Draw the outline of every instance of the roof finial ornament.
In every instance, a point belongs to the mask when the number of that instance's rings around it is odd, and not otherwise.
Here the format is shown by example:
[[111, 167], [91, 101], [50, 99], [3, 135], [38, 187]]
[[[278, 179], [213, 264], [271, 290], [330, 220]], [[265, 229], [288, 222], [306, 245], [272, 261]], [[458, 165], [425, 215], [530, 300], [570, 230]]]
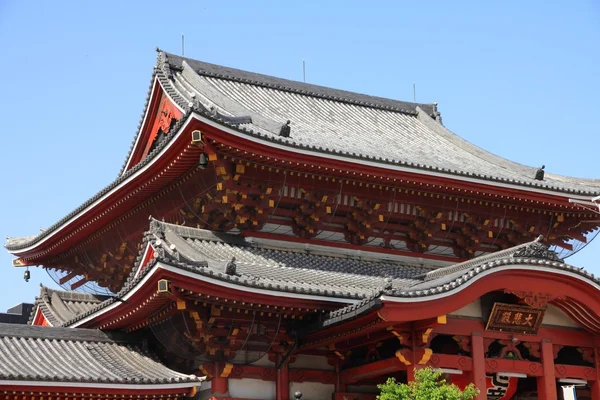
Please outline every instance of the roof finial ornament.
[[393, 286], [393, 279], [391, 276], [387, 276], [389, 277], [385, 278], [385, 282], [384, 289], [387, 290], [392, 290]]
[[545, 170], [544, 172], [545, 165], [542, 165], [541, 168], [538, 169], [535, 176], [535, 180], [538, 180], [543, 181], [544, 179]]
[[288, 121], [282, 126], [280, 130], [279, 135], [286, 138], [290, 136], [291, 130], [290, 124], [291, 122], [290, 120], [286, 120]]
[[237, 275], [236, 268], [237, 270], [237, 266], [235, 263], [236, 259], [237, 258], [233, 257], [232, 258], [227, 264], [225, 272], [228, 275]]
[[544, 236], [540, 234], [536, 239], [535, 242], [542, 243], [544, 242]]

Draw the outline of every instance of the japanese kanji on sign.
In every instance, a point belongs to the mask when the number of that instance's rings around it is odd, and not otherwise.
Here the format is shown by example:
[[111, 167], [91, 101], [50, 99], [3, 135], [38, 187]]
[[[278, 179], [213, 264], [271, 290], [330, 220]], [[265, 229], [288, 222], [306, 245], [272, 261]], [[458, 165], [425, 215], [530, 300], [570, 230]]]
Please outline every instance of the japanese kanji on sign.
[[545, 309], [538, 309], [523, 305], [518, 305], [499, 303], [495, 303], [487, 323], [486, 330], [516, 333], [523, 334], [536, 335], [544, 317]]

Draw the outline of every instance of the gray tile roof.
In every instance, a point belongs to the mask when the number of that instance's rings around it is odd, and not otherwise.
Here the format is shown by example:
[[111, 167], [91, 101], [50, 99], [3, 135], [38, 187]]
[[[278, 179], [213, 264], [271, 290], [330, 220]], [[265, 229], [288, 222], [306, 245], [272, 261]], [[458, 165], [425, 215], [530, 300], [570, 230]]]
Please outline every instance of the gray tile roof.
[[[250, 116], [253, 123], [229, 126], [245, 133], [285, 145], [354, 158], [362, 158], [379, 163], [385, 168], [394, 165], [408, 166], [414, 169], [549, 189], [569, 193], [600, 194], [600, 180], [571, 178], [547, 173], [544, 182], [533, 179], [538, 168], [519, 164], [495, 155], [468, 142], [453, 133], [431, 117], [438, 115], [435, 105], [416, 104], [374, 97], [281, 79], [201, 62], [161, 52], [158, 61], [168, 65], [173, 77], [170, 83], [187, 102], [196, 103], [195, 110], [200, 112], [213, 109], [220, 115], [235, 117]], [[279, 130], [287, 120], [291, 120], [291, 136], [287, 138], [279, 137]]]
[[[297, 82], [215, 65], [158, 51], [158, 63], [153, 74], [168, 94], [184, 111], [184, 115], [161, 143], [141, 162], [127, 170], [124, 165], [118, 178], [69, 214], [37, 236], [8, 238], [5, 247], [10, 251], [16, 251], [37, 243], [106, 194], [152, 160], [169, 142], [185, 121], [192, 111], [240, 132], [266, 141], [343, 157], [368, 160], [384, 167], [399, 166], [425, 171], [551, 190], [559, 192], [593, 196], [600, 194], [600, 179], [581, 179], [546, 173], [544, 181], [533, 180], [537, 167], [528, 167], [496, 156], [460, 138], [435, 120], [439, 115], [435, 104], [419, 104], [392, 100]], [[251, 116], [252, 124], [232, 124], [218, 116], [242, 117]], [[291, 120], [292, 133], [290, 138], [279, 137], [279, 129], [287, 120]], [[140, 133], [139, 127], [126, 161], [130, 156], [137, 137]]]
[[385, 292], [389, 295], [399, 297], [415, 297], [424, 298], [457, 289], [485, 272], [508, 265], [517, 265], [543, 267], [560, 271], [568, 271], [576, 274], [595, 284], [600, 284], [600, 280], [591, 273], [581, 268], [567, 264], [562, 260], [555, 253], [542, 243], [538, 240], [520, 245], [488, 255], [481, 256], [465, 262], [431, 271], [422, 276], [423, 280], [404, 288], [395, 288]]
[[[386, 287], [405, 287], [415, 282], [414, 277], [430, 270], [417, 265], [372, 258], [355, 258], [345, 255], [329, 253], [319, 253], [302, 249], [288, 249], [248, 243], [243, 237], [226, 234], [219, 234], [204, 230], [169, 224], [153, 220], [151, 224], [152, 234], [161, 237], [159, 246], [162, 260], [171, 264], [178, 265], [197, 266], [196, 271], [201, 274], [243, 285], [283, 292], [293, 292], [334, 297], [362, 299], [380, 292]], [[237, 276], [233, 276], [225, 274], [226, 264], [235, 258]]]
[[[417, 265], [380, 259], [360, 258], [331, 253], [318, 253], [308, 250], [277, 248], [249, 242], [241, 236], [181, 226], [152, 220], [133, 270], [120, 292], [116, 294], [115, 298], [121, 298], [140, 282], [158, 261], [197, 274], [199, 278], [204, 276], [232, 284], [284, 293], [292, 293], [354, 300], [368, 299], [383, 292], [387, 288], [400, 288], [407, 287], [422, 280], [414, 277], [421, 276], [432, 269]], [[146, 243], [152, 243], [156, 250], [156, 258], [136, 277], [136, 271], [139, 266]], [[115, 302], [113, 297], [64, 323], [68, 327]], [[235, 257], [236, 275], [225, 274], [226, 265]]]
[[41, 285], [40, 290], [40, 294], [36, 299], [35, 306], [32, 311], [29, 322], [31, 324], [35, 315], [37, 306], [49, 322], [54, 326], [59, 326], [68, 320], [72, 319], [77, 315], [85, 312], [109, 298], [105, 296], [69, 291], [64, 291], [51, 289]]
[[155, 384], [182, 384], [189, 383], [190, 387], [200, 385], [201, 379], [195, 376], [182, 374], [169, 369], [156, 361], [139, 347], [130, 343], [125, 335], [115, 336], [97, 330], [31, 326], [25, 325], [0, 324], [0, 380], [23, 380], [41, 382], [77, 382], [82, 383], [150, 385]]

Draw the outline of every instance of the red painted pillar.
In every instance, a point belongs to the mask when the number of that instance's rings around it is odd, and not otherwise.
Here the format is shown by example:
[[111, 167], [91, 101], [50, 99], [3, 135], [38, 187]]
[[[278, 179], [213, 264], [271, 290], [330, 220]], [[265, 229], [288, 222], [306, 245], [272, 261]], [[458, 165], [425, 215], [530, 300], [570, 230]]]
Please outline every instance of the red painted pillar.
[[227, 376], [229, 371], [224, 371], [225, 364], [221, 362], [217, 362], [215, 366], [215, 375], [211, 381], [211, 394], [215, 396], [226, 396], [228, 393], [228, 380]]
[[537, 384], [538, 398], [548, 400], [557, 400], [557, 391], [555, 375], [554, 356], [552, 343], [548, 339], [543, 339], [541, 345], [541, 352], [543, 369], [544, 375], [537, 378]]
[[340, 373], [340, 364], [336, 362], [335, 367], [336, 374], [335, 391], [337, 393], [343, 393], [347, 392], [347, 385], [344, 379]]
[[594, 350], [595, 359], [596, 379], [590, 383], [590, 392], [591, 400], [600, 400], [600, 358], [599, 360], [600, 353], [596, 347]]
[[[276, 400], [289, 400], [290, 389], [289, 380], [289, 373], [288, 364], [286, 361], [280, 368], [277, 372], [276, 391]], [[278, 360], [282, 355], [278, 355]]]
[[472, 381], [479, 390], [480, 392], [476, 399], [477, 400], [487, 400], [487, 391], [486, 374], [484, 341], [482, 336], [478, 333], [474, 333], [471, 338], [473, 368], [472, 377]]

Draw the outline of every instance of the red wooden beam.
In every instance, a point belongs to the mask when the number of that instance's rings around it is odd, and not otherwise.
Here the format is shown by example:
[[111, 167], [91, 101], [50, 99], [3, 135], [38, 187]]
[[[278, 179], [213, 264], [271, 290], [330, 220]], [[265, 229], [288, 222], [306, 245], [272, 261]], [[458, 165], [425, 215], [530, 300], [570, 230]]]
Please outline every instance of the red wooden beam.
[[493, 374], [500, 372], [506, 372], [519, 373], [537, 377], [544, 375], [544, 371], [541, 363], [529, 361], [519, 360], [497, 359], [485, 359], [485, 370], [488, 374], [492, 373]]
[[380, 319], [376, 311], [373, 312], [342, 324], [336, 325], [328, 329], [324, 329], [309, 335], [303, 338], [299, 348], [300, 352], [304, 350], [317, 348], [337, 343], [341, 341], [346, 341], [362, 337], [367, 334], [381, 330], [383, 327], [391, 325]]
[[465, 371], [473, 371], [473, 361], [471, 357], [463, 356], [459, 355], [437, 354], [434, 353], [428, 361], [427, 365], [433, 368], [444, 368], [455, 369]]
[[559, 364], [555, 364], [555, 375], [557, 379], [564, 378], [572, 378], [585, 380], [590, 381], [595, 381], [599, 378], [595, 368], [591, 367]]
[[390, 374], [394, 372], [407, 369], [407, 366], [396, 357], [393, 357], [363, 365], [343, 370], [340, 374], [340, 379], [348, 384], [353, 383], [383, 375]]
[[[277, 377], [277, 370], [272, 367], [249, 365], [235, 365], [228, 377], [230, 379], [242, 379], [246, 378], [255, 379], [259, 379], [265, 381], [276, 381]], [[317, 382], [325, 384], [333, 384], [335, 380], [335, 374], [333, 371], [313, 369], [289, 369], [289, 378], [290, 382]], [[205, 363], [202, 367], [207, 371], [213, 371], [213, 363]]]
[[553, 344], [568, 346], [583, 347], [593, 347], [596, 340], [595, 336], [588, 332], [579, 330], [564, 328], [540, 328], [537, 336], [506, 333], [485, 330], [485, 322], [480, 320], [463, 319], [448, 317], [446, 325], [440, 325], [434, 328], [434, 333], [456, 336], [470, 336], [475, 333], [487, 338], [509, 341], [516, 337], [519, 342], [540, 342], [543, 337], [551, 340]]

